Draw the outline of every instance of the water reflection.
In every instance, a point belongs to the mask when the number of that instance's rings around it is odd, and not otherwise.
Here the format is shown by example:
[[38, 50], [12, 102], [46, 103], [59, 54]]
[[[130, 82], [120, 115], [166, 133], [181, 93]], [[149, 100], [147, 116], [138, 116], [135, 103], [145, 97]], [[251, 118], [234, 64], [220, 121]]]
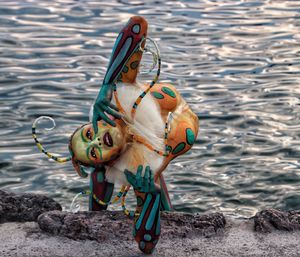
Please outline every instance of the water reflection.
[[[148, 1], [144, 3], [137, 1], [114, 1], [106, 2], [90, 1], [58, 0], [51, 2], [26, 0], [22, 1], [2, 1], [0, 9], [0, 109], [1, 113], [0, 154], [0, 188], [22, 192], [27, 191], [45, 193], [55, 198], [68, 208], [74, 195], [89, 185], [87, 180], [78, 178], [70, 164], [61, 165], [45, 159], [36, 149], [30, 134], [31, 122], [40, 115], [50, 115], [58, 122], [55, 131], [39, 135], [49, 150], [64, 155], [67, 151], [68, 137], [75, 128], [88, 121], [89, 108], [101, 84], [112, 46], [118, 31], [131, 15], [144, 15], [150, 22], [150, 36], [159, 42], [163, 63], [161, 81], [174, 83], [200, 118], [200, 133], [192, 151], [174, 161], [165, 172], [174, 206], [177, 210], [193, 212], [219, 211], [238, 216], [250, 216], [263, 207], [300, 209], [299, 162], [300, 158], [299, 85], [299, 27], [298, 16], [300, 5], [297, 1], [179, 1]], [[128, 203], [132, 207], [135, 199], [129, 198]]]

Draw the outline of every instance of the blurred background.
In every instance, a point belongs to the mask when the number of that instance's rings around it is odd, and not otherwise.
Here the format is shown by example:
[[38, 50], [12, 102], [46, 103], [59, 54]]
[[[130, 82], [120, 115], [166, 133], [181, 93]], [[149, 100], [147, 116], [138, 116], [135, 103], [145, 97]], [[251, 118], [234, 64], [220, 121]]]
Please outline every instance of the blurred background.
[[[157, 41], [161, 52], [162, 64], [161, 82], [169, 82], [174, 84], [200, 119], [200, 129], [196, 143], [191, 151], [173, 161], [164, 172], [173, 204], [177, 211], [194, 212], [206, 212], [221, 211], [234, 217], [250, 217], [263, 208], [300, 209], [300, 1], [261, 0], [212, 1], [141, 1], [27, 0], [1, 0], [0, 6], [0, 189], [23, 193], [30, 192], [46, 194], [59, 202], [68, 210], [73, 197], [82, 190], [88, 188], [88, 180], [79, 178], [73, 169], [71, 163], [59, 164], [49, 160], [38, 151], [31, 136], [31, 125], [35, 118], [44, 115], [52, 116], [58, 124], [53, 131], [38, 130], [37, 135], [48, 151], [68, 155], [68, 138], [75, 129], [88, 121], [88, 113], [101, 84], [115, 39], [119, 31], [132, 15], [142, 15], [150, 22], [148, 35]], [[131, 191], [128, 197], [128, 207], [133, 208], [135, 201]], [[87, 209], [87, 199], [81, 199], [83, 209]], [[146, 81], [151, 78], [151, 74], [140, 79]], [[51, 126], [45, 122], [38, 127]], [[121, 209], [116, 204], [112, 209]]]

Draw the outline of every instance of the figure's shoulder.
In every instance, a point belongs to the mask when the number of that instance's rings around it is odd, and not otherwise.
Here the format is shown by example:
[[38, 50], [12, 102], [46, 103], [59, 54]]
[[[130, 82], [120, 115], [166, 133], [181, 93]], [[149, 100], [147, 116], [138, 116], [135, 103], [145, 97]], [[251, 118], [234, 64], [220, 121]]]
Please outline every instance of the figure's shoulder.
[[157, 83], [152, 87], [150, 91], [151, 91], [152, 95], [156, 96], [155, 95], [155, 92], [159, 93], [160, 95], [157, 94], [157, 98], [160, 99], [167, 97], [175, 98], [180, 95], [179, 94], [175, 87], [171, 84], [165, 83]]
[[156, 84], [150, 89], [151, 94], [159, 104], [161, 108], [161, 110], [167, 111], [171, 111], [172, 112], [176, 108], [179, 103], [181, 99], [181, 97], [179, 93], [173, 85], [169, 84], [162, 83], [160, 84]]

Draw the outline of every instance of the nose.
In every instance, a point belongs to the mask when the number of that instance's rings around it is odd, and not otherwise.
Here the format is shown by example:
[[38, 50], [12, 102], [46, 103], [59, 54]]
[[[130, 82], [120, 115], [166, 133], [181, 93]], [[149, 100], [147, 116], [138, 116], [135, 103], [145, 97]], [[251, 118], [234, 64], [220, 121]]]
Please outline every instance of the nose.
[[100, 138], [95, 138], [92, 142], [91, 140], [91, 145], [97, 145], [101, 146], [102, 145], [102, 141], [101, 143]]

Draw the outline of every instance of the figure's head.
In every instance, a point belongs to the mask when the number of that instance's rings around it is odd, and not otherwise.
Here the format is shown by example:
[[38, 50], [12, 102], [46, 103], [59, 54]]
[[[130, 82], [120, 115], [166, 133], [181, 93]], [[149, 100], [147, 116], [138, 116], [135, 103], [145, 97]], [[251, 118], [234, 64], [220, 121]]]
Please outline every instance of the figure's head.
[[82, 174], [80, 165], [96, 167], [114, 160], [119, 156], [126, 143], [126, 139], [124, 129], [117, 123], [116, 128], [102, 121], [98, 121], [98, 133], [95, 135], [92, 123], [89, 123], [81, 127], [74, 132], [70, 139], [70, 143], [69, 147], [72, 155], [72, 160], [74, 167], [81, 177], [86, 175]]

